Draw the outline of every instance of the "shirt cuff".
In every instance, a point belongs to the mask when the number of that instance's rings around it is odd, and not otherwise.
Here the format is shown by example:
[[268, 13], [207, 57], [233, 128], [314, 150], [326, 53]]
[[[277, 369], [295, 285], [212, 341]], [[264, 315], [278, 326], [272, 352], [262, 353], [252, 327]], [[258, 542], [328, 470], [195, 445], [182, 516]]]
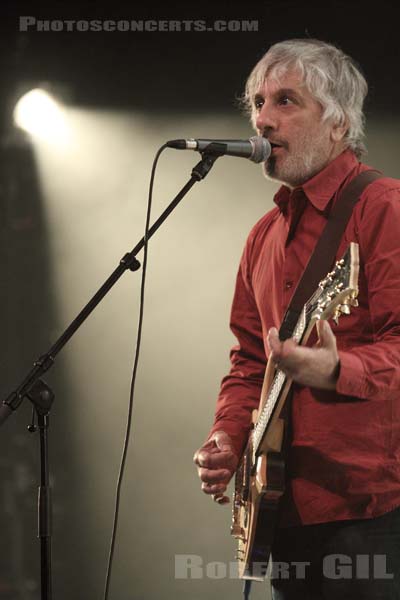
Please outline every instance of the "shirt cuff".
[[358, 356], [351, 352], [347, 351], [339, 351], [340, 369], [339, 376], [336, 385], [336, 390], [338, 394], [349, 396], [354, 396], [360, 398], [364, 397], [363, 393], [365, 389], [365, 373], [362, 361]]

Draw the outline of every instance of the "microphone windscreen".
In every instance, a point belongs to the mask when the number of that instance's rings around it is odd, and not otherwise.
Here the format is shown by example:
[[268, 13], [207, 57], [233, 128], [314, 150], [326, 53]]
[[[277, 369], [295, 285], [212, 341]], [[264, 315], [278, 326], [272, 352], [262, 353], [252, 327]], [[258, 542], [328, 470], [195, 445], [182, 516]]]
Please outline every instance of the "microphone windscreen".
[[249, 159], [256, 163], [264, 162], [270, 156], [271, 152], [271, 146], [268, 140], [262, 136], [254, 136], [249, 139], [253, 147], [253, 152]]

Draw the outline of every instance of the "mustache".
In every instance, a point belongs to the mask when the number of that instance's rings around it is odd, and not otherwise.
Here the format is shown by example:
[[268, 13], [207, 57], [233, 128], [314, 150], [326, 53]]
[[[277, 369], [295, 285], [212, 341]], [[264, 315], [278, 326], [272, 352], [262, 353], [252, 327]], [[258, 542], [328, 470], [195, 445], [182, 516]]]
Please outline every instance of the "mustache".
[[275, 138], [271, 130], [266, 129], [258, 134], [260, 135], [268, 140], [272, 147], [277, 146], [287, 149], [289, 148], [289, 145], [287, 141], [283, 139]]

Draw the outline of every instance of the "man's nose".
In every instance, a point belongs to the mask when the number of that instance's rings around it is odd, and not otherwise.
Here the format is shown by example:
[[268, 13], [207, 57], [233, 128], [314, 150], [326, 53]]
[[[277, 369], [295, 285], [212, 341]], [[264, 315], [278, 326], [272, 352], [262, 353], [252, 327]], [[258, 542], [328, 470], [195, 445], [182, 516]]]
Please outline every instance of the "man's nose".
[[267, 131], [274, 130], [277, 128], [277, 124], [270, 107], [265, 104], [261, 108], [258, 113], [255, 120], [255, 124], [258, 131], [261, 135], [266, 135]]

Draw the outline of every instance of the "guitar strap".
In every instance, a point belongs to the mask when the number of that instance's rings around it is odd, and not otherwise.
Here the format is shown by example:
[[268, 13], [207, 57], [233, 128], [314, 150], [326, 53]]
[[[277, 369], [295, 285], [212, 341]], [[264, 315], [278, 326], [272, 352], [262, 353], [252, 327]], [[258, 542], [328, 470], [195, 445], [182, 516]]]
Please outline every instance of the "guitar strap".
[[279, 336], [282, 341], [291, 337], [305, 303], [332, 266], [338, 250], [340, 241], [347, 225], [355, 205], [365, 188], [374, 181], [385, 176], [375, 170], [367, 170], [357, 176], [343, 188], [329, 215], [327, 223], [318, 241], [291, 299], [279, 331]]

